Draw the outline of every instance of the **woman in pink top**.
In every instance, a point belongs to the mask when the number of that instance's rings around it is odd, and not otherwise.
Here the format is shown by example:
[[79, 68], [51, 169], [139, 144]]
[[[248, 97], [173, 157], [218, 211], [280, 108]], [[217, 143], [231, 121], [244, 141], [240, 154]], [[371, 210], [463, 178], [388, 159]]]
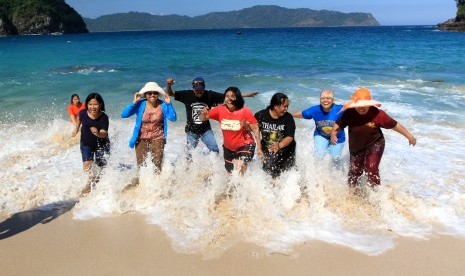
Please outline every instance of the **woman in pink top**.
[[[171, 103], [170, 98], [158, 84], [154, 82], [148, 82], [140, 91], [134, 94], [133, 102], [122, 110], [121, 117], [126, 119], [136, 114], [136, 121], [132, 136], [129, 142], [130, 148], [135, 148], [137, 163], [138, 166], [142, 166], [150, 152], [152, 162], [155, 166], [157, 173], [161, 172], [164, 152], [164, 146], [166, 141], [168, 120], [176, 121], [176, 113]], [[160, 100], [159, 97], [163, 97], [164, 101]]]
[[[260, 141], [260, 136], [257, 121], [249, 108], [244, 105], [244, 100], [238, 87], [228, 87], [225, 92], [225, 104], [213, 108], [209, 111], [206, 107], [201, 114], [201, 120], [206, 120], [211, 119], [219, 121], [224, 140], [223, 145], [225, 167], [230, 175], [234, 168], [239, 171], [242, 176], [247, 168], [247, 163], [251, 161], [254, 155], [256, 145], [255, 140]], [[261, 159], [263, 155], [261, 144], [257, 143], [257, 153]], [[253, 134], [248, 130], [250, 125]]]

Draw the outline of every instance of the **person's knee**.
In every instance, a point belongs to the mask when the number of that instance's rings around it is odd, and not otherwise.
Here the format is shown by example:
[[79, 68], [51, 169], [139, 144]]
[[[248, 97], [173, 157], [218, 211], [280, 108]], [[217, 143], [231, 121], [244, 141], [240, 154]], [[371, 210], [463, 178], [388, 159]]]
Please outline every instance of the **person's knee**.
[[219, 149], [217, 144], [215, 143], [217, 142], [211, 144], [207, 144], [207, 148], [211, 151], [214, 152], [219, 153]]
[[224, 165], [227, 172], [230, 173], [232, 172], [234, 168], [234, 164], [231, 162], [225, 162], [225, 165]]
[[214, 137], [212, 133], [204, 136], [202, 140], [203, 142], [207, 147], [210, 151], [217, 152], [217, 153], [219, 152], [219, 148]]
[[92, 166], [93, 160], [86, 160], [88, 161], [84, 161], [83, 164], [83, 170], [86, 172], [90, 172], [92, 168]]
[[323, 148], [315, 148], [315, 152], [314, 153], [316, 157], [321, 159], [325, 157], [323, 156], [325, 156], [327, 152], [327, 148], [321, 149]]
[[374, 174], [378, 174], [379, 170], [379, 163], [377, 162], [366, 162], [365, 166], [365, 170], [367, 173]]
[[189, 140], [188, 138], [186, 145], [186, 146], [188, 150], [192, 150], [192, 149], [196, 148], [196, 147], [198, 143], [198, 141], [193, 140]]

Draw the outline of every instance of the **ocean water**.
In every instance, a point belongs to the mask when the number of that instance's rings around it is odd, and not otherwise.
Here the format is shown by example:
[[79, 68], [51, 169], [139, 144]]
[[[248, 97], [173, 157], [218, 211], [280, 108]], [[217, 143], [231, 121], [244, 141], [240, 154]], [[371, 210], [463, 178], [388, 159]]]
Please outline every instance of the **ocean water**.
[[[116, 216], [130, 212], [145, 215], [147, 224], [159, 226], [170, 238], [175, 249], [185, 253], [201, 253], [215, 258], [239, 242], [253, 243], [272, 253], [292, 254], [295, 245], [317, 241], [345, 246], [370, 255], [380, 254], [394, 248], [396, 238], [428, 239], [439, 234], [465, 238], [465, 160], [463, 156], [465, 129], [465, 33], [439, 32], [432, 26], [260, 29], [230, 30], [204, 30], [137, 32], [52, 36], [0, 37], [0, 205], [0, 221], [22, 211], [59, 205], [77, 199], [86, 182], [77, 139], [69, 138], [73, 130], [65, 110], [71, 94], [78, 93], [83, 101], [90, 92], [100, 92], [104, 98], [110, 121], [111, 156], [98, 185], [88, 196], [80, 199], [71, 211], [75, 220], [84, 220]], [[261, 170], [259, 159], [253, 161], [244, 177], [226, 175], [221, 155], [207, 154], [202, 143], [194, 153], [194, 163], [185, 162], [184, 106], [174, 101], [179, 122], [170, 122], [162, 174], [154, 175], [150, 166], [136, 170], [135, 154], [128, 144], [135, 118], [121, 119], [119, 115], [123, 107], [132, 101], [133, 94], [150, 80], [163, 86], [167, 77], [176, 78], [174, 89], [187, 89], [195, 76], [204, 76], [208, 89], [223, 92], [227, 86], [238, 86], [243, 92], [258, 91], [258, 97], [246, 99], [246, 103], [254, 112], [265, 108], [274, 92], [285, 92], [291, 100], [289, 111], [300, 111], [319, 102], [319, 92], [327, 87], [335, 91], [338, 103], [346, 102], [357, 87], [366, 86], [389, 114], [405, 126], [417, 139], [417, 146], [411, 147], [403, 136], [391, 130], [385, 130], [386, 148], [380, 167], [382, 184], [377, 192], [369, 192], [356, 200], [347, 200], [346, 178], [348, 159], [347, 144], [343, 152], [343, 168], [338, 171], [331, 170], [329, 160], [316, 160], [313, 156], [313, 121], [296, 119], [297, 167], [274, 181]], [[123, 188], [139, 173], [140, 187], [123, 192]], [[222, 136], [217, 123], [212, 123], [217, 141], [221, 146]], [[228, 199], [222, 196], [227, 188], [234, 191]]]

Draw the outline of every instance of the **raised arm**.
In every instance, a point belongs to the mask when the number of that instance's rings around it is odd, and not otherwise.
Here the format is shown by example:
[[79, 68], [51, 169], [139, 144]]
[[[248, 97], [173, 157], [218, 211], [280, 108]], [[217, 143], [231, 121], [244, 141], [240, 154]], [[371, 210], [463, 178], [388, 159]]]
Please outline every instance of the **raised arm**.
[[407, 138], [409, 142], [409, 145], [415, 146], [416, 144], [416, 139], [404, 126], [399, 123], [397, 123], [395, 127], [392, 129], [401, 134]]
[[176, 111], [175, 110], [172, 104], [171, 105], [171, 100], [169, 95], [167, 94], [165, 94], [164, 97], [166, 111], [164, 109], [164, 112], [166, 112], [166, 119], [167, 118], [172, 121], [175, 122], [177, 119]]
[[174, 96], [175, 94], [176, 93], [172, 90], [171, 86], [175, 84], [175, 80], [171, 78], [168, 78], [166, 81], [166, 93], [170, 96]]
[[137, 92], [136, 91], [133, 98], [133, 102], [124, 108], [121, 113], [121, 117], [124, 118], [128, 118], [132, 116], [137, 113], [138, 109], [138, 103], [141, 99], [141, 97], [139, 93]]

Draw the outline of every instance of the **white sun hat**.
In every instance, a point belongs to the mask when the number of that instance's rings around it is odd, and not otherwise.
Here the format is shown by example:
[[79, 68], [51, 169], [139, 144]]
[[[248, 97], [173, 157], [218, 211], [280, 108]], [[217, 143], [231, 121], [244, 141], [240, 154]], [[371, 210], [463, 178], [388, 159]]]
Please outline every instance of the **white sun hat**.
[[145, 98], [145, 93], [148, 92], [155, 92], [159, 93], [159, 96], [164, 97], [166, 93], [165, 92], [156, 82], [147, 82], [141, 89], [138, 93], [141, 97], [141, 98]]

